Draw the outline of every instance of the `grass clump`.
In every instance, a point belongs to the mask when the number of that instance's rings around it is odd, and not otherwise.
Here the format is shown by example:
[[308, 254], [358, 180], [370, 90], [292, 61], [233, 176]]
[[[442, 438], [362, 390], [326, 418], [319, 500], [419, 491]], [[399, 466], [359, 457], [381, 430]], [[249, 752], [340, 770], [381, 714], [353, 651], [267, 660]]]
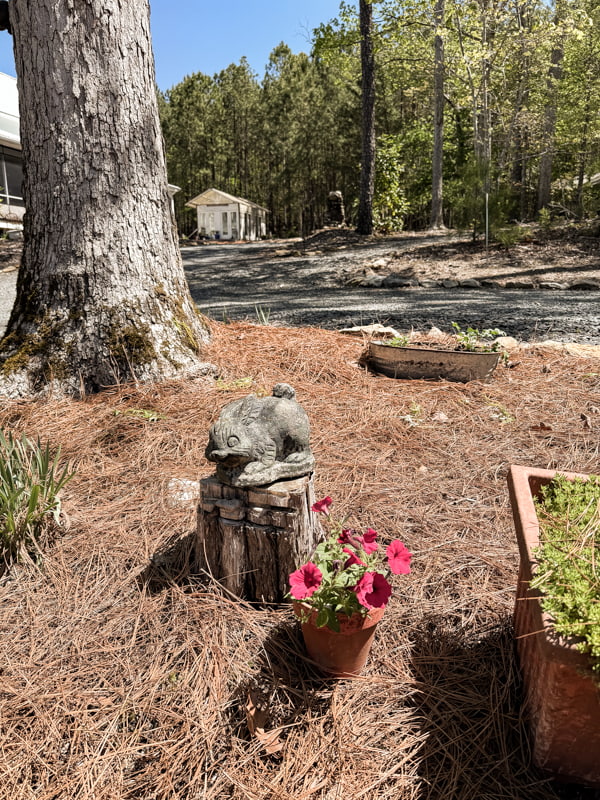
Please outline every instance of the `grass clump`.
[[41, 545], [46, 535], [60, 524], [61, 504], [59, 494], [61, 490], [74, 474], [68, 467], [59, 467], [60, 448], [53, 457], [49, 445], [41, 446], [39, 439], [34, 443], [24, 435], [16, 439], [10, 432], [6, 433], [0, 430], [0, 574], [9, 565], [27, 555], [38, 560], [41, 554]]
[[543, 592], [542, 607], [553, 617], [555, 629], [560, 635], [579, 637], [578, 649], [589, 655], [595, 675], [600, 681], [600, 476], [590, 476], [588, 480], [570, 480], [563, 476], [558, 476], [542, 490], [541, 497], [536, 501], [540, 523], [540, 547], [536, 553], [539, 562], [538, 571], [531, 585]]
[[512, 225], [512, 226], [497, 228], [493, 230], [493, 238], [503, 247], [508, 249], [528, 239], [530, 234], [526, 227], [518, 225]]

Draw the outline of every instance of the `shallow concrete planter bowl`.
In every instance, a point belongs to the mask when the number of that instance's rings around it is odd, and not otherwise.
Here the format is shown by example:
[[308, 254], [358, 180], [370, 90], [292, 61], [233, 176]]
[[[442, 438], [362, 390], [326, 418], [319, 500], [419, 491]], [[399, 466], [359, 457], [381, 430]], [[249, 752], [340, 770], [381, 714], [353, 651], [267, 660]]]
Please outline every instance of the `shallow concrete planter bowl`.
[[[534, 763], [558, 778], [600, 788], [600, 688], [590, 673], [586, 656], [576, 649], [576, 640], [560, 637], [554, 631], [552, 618], [542, 611], [539, 592], [530, 588], [529, 583], [536, 565], [534, 550], [539, 544], [539, 524], [533, 500], [539, 493], [542, 486], [550, 482], [558, 472], [511, 465], [508, 477], [509, 491], [520, 554], [520, 566], [514, 620], [515, 634], [532, 734], [532, 754]], [[587, 476], [571, 473], [559, 472], [570, 479]]]
[[456, 382], [466, 382], [474, 380], [489, 381], [501, 355], [496, 352], [486, 352], [434, 349], [415, 347], [399, 347], [380, 342], [369, 342], [365, 360], [369, 367], [390, 377], [408, 379], [429, 379], [434, 380], [443, 379]]

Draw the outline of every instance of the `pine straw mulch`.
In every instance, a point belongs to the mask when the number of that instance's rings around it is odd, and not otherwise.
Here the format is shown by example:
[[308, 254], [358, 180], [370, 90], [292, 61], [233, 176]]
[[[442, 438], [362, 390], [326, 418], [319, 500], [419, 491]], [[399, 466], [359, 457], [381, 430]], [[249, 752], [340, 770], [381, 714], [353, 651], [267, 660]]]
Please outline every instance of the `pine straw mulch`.
[[[390, 799], [527, 800], [585, 796], [550, 783], [531, 767], [511, 632], [511, 616], [517, 577], [517, 554], [504, 481], [510, 462], [586, 471], [599, 470], [600, 378], [599, 361], [536, 349], [519, 352], [512, 369], [499, 367], [491, 384], [400, 381], [371, 375], [356, 366], [362, 343], [324, 330], [216, 324], [207, 356], [220, 368], [221, 380], [118, 388], [82, 401], [9, 402], [0, 407], [0, 425], [58, 445], [78, 470], [63, 496], [71, 528], [49, 548], [42, 569], [28, 564], [12, 570], [0, 584], [0, 606], [3, 646], [0, 656], [0, 798], [47, 800], [161, 799], [328, 800]], [[354, 681], [324, 682], [304, 659], [300, 636], [288, 607], [261, 609], [234, 600], [189, 571], [195, 516], [193, 508], [172, 507], [168, 487], [171, 478], [198, 478], [212, 472], [203, 456], [208, 427], [224, 404], [246, 394], [252, 389], [269, 391], [279, 381], [291, 382], [311, 419], [317, 494], [333, 496], [337, 515], [348, 514], [357, 526], [373, 526], [387, 538], [400, 537], [415, 554], [413, 574], [395, 578], [395, 594], [378, 630], [375, 646], [363, 677]], [[249, 696], [267, 715], [247, 714]], [[158, 412], [153, 421], [131, 413], [144, 408]]]

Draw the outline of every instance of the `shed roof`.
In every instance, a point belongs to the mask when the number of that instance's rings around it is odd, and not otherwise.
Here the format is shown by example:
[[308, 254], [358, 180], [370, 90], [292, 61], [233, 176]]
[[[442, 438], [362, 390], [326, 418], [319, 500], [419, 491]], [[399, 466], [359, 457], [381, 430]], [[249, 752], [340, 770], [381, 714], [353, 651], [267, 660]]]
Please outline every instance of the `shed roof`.
[[233, 203], [241, 203], [251, 207], [256, 208], [269, 213], [268, 209], [246, 199], [234, 196], [214, 188], [211, 188], [193, 198], [185, 204], [187, 207], [208, 206], [214, 205], [217, 206], [227, 205]]

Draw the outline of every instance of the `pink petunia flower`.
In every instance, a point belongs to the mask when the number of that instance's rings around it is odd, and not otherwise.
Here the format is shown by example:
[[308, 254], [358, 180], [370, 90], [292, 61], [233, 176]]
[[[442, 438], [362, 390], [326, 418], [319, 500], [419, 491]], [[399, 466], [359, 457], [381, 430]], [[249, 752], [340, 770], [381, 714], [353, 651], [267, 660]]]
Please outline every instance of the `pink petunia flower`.
[[351, 529], [343, 529], [338, 537], [337, 542], [341, 544], [354, 544], [356, 547], [356, 541], [357, 537], [355, 532]]
[[362, 541], [362, 546], [366, 554], [371, 554], [378, 550], [378, 545], [375, 540], [377, 536], [377, 532], [373, 528], [368, 528], [364, 535], [361, 537]]
[[359, 602], [362, 606], [368, 609], [375, 608], [382, 608], [386, 606], [392, 592], [392, 587], [382, 574], [374, 572], [366, 572], [357, 584], [355, 588], [356, 595]]
[[348, 558], [344, 564], [344, 568], [357, 564], [360, 565], [365, 566], [365, 562], [362, 561], [353, 551], [348, 548], [344, 547], [343, 552], [347, 554]]
[[329, 507], [332, 503], [332, 498], [328, 496], [323, 499], [314, 503], [311, 508], [312, 511], [316, 513], [322, 513], [329, 517]]
[[289, 575], [289, 581], [291, 588], [291, 594], [295, 599], [300, 600], [306, 599], [310, 597], [317, 591], [321, 584], [323, 576], [321, 571], [313, 562], [309, 562]]
[[412, 555], [401, 541], [396, 539], [386, 548], [386, 552], [388, 560], [389, 567], [392, 573], [397, 574], [409, 574], [411, 571], [410, 566]]

